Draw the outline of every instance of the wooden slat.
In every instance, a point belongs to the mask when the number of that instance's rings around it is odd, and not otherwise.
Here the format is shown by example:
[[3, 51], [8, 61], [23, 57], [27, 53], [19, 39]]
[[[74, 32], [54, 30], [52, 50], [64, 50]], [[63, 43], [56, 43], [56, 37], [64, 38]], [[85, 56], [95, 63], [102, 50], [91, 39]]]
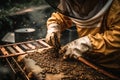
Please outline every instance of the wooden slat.
[[24, 52], [19, 46], [15, 45], [13, 47], [20, 53], [24, 53]]
[[30, 48], [23, 44], [19, 45], [23, 47], [22, 48], [26, 49], [24, 50], [29, 50]]
[[42, 47], [40, 46], [42, 45], [38, 44], [39, 43], [35, 41], [30, 44], [32, 44], [38, 48]]
[[37, 48], [33, 45], [29, 43], [25, 44], [32, 49], [36, 49]]
[[10, 52], [16, 54], [17, 52], [10, 46], [9, 46], [5, 48], [9, 49]]
[[35, 52], [42, 52], [40, 51], [47, 49], [52, 48], [54, 47], [50, 46], [42, 40], [33, 40], [35, 41], [31, 41], [19, 43], [4, 45], [0, 46], [0, 51], [3, 55], [0, 56], [0, 58], [9, 57], [16, 56], [20, 55], [27, 54]]
[[44, 42], [40, 40], [36, 41], [43, 47], [45, 47], [50, 46]]
[[45, 42], [45, 39], [37, 39], [39, 40], [35, 40], [22, 42], [12, 44], [0, 45], [0, 47], [3, 47], [16, 45], [24, 44], [32, 42], [36, 41], [34, 42], [40, 41], [40, 43], [43, 42], [46, 46], [50, 46]]
[[5, 55], [9, 55], [9, 54], [4, 47], [2, 47], [0, 48], [3, 54]]

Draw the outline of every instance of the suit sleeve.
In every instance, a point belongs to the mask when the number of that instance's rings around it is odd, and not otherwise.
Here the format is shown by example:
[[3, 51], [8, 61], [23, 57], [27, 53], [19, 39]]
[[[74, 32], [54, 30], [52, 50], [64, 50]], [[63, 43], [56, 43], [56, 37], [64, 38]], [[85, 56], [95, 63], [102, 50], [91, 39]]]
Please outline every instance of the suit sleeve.
[[110, 54], [111, 53], [116, 51], [120, 51], [120, 11], [118, 11], [115, 13], [114, 14], [115, 11], [110, 12], [114, 15], [111, 15], [109, 19], [108, 20], [108, 25], [109, 29], [104, 31], [104, 32], [100, 34], [101, 33], [97, 33], [97, 34], [93, 36], [94, 35], [88, 35], [93, 47], [93, 51], [98, 53], [102, 53], [106, 55]]
[[49, 27], [49, 25], [54, 24], [58, 24], [60, 27], [61, 31], [62, 31], [72, 26], [72, 21], [67, 17], [63, 15], [58, 12], [54, 12], [54, 14], [53, 12], [51, 16], [47, 21], [47, 27]]

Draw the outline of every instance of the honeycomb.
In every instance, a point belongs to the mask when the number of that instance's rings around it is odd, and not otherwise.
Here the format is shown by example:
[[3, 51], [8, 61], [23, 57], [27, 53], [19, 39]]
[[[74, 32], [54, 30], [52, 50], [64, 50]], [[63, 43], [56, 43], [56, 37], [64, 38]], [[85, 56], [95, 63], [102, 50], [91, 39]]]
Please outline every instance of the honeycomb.
[[38, 77], [38, 80], [111, 80], [110, 78], [95, 70], [88, 66], [83, 63], [80, 62], [80, 61], [73, 59], [67, 59], [65, 60], [61, 57], [63, 57], [63, 55], [59, 55], [58, 57], [58, 52], [57, 52], [53, 49], [49, 49], [51, 50], [45, 51], [40, 53], [32, 54], [26, 57], [26, 58], [33, 59], [31, 60], [35, 61], [35, 65], [39, 66], [39, 67], [43, 70], [35, 75]]

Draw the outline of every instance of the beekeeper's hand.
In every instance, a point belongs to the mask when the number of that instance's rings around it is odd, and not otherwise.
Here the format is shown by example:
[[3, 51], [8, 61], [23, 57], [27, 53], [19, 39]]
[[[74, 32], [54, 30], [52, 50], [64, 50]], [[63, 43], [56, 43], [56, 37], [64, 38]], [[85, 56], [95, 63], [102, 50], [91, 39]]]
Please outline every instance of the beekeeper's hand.
[[62, 47], [61, 46], [61, 50], [59, 52], [60, 54], [64, 54], [63, 58], [65, 59], [69, 57], [70, 58], [77, 58], [83, 54], [81, 53], [84, 53], [88, 51], [92, 50], [91, 42], [90, 41], [88, 37], [86, 36], [81, 38], [80, 38], [73, 41], [69, 43]]
[[48, 26], [47, 30], [46, 41], [49, 45], [54, 46], [56, 46], [56, 44], [60, 44], [60, 29], [58, 24], [52, 24]]

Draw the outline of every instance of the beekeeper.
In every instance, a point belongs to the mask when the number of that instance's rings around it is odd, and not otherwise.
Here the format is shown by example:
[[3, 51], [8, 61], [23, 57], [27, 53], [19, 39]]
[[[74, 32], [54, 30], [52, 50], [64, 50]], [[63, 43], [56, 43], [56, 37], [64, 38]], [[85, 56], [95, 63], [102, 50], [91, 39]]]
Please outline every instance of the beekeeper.
[[54, 45], [54, 36], [56, 33], [60, 42], [61, 32], [69, 28], [74, 24], [76, 25], [77, 30], [79, 37], [79, 38], [67, 44], [61, 48], [60, 53], [62, 53], [64, 54], [64, 58], [67, 58], [83, 56], [89, 57], [90, 59], [91, 60], [104, 67], [113, 70], [119, 70], [120, 72], [120, 0], [95, 0], [91, 2], [91, 0], [46, 0], [56, 11], [57, 12], [53, 12], [51, 16], [47, 21], [47, 31], [46, 40], [50, 45]]

